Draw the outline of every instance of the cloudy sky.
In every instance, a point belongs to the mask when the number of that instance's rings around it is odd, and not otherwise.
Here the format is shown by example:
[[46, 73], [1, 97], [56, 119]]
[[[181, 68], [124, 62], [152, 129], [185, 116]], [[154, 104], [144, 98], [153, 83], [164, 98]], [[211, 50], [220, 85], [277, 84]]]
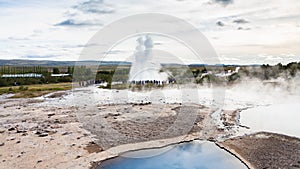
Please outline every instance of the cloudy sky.
[[[252, 64], [268, 63], [273, 64], [280, 62], [285, 63], [292, 61], [300, 61], [300, 0], [165, 0], [161, 1], [145, 0], [67, 0], [62, 1], [46, 0], [0, 0], [0, 59], [32, 59], [55, 60], [77, 60], [82, 50], [90, 39], [100, 30], [109, 24], [127, 16], [143, 13], [159, 13], [172, 15], [190, 23], [200, 30], [207, 38], [218, 54], [222, 63]], [[109, 53], [114, 58], [127, 57], [133, 54], [135, 44], [135, 40], [128, 40], [122, 45], [117, 46]], [[168, 50], [172, 46], [180, 44], [166, 38], [154, 38], [154, 49], [157, 48]], [[184, 50], [175, 53], [185, 56], [190, 54]], [[180, 47], [174, 47], [179, 51]]]

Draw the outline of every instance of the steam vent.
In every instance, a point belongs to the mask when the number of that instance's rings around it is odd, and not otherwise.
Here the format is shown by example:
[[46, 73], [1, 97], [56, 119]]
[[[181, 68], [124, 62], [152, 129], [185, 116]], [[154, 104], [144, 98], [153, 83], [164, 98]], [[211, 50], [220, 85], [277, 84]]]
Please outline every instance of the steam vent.
[[132, 63], [131, 70], [130, 68], [129, 82], [133, 84], [144, 84], [151, 83], [159, 85], [163, 84], [168, 83], [167, 78], [168, 80], [168, 77], [166, 73], [160, 72], [161, 66], [159, 62], [158, 61], [158, 57], [154, 58], [152, 50], [153, 50], [153, 42], [150, 36], [145, 36], [147, 37], [141, 37], [137, 39], [138, 44], [134, 53], [134, 60]]

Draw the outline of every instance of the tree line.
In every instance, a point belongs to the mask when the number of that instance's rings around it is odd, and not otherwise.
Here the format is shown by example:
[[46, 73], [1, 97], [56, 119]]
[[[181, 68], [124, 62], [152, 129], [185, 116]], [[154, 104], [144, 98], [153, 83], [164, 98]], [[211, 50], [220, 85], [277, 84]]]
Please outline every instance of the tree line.
[[[107, 67], [106, 69], [102, 69], [98, 68], [97, 70], [93, 71], [89, 68], [85, 66], [52, 67], [36, 66], [0, 66], [0, 76], [4, 74], [20, 74], [35, 73], [44, 75], [40, 78], [5, 78], [1, 77], [0, 80], [0, 87], [7, 86], [20, 85], [41, 84], [54, 83], [67, 82], [94, 81], [95, 83], [104, 82], [108, 82], [108, 88], [110, 88], [112, 81], [116, 81], [126, 83], [129, 77], [128, 76], [131, 67], [119, 69], [117, 69], [114, 67]], [[195, 83], [201, 84], [206, 83], [214, 83], [233, 82], [238, 81], [241, 77], [256, 78], [263, 80], [275, 79], [281, 77], [287, 79], [295, 77], [300, 70], [300, 62], [293, 62], [286, 65], [280, 63], [276, 65], [272, 66], [267, 64], [254, 66], [238, 66], [241, 68], [238, 73], [234, 73], [224, 79], [216, 76], [213, 74], [209, 74], [203, 77], [202, 75], [208, 72], [205, 66], [194, 67], [183, 71], [180, 69], [175, 68], [166, 70], [164, 70], [172, 73], [172, 78], [179, 79], [183, 79], [185, 82], [191, 79], [195, 79]], [[236, 66], [222, 66], [224, 67], [219, 67], [220, 71], [234, 70]], [[70, 74], [70, 76], [58, 77], [52, 77], [51, 74], [59, 74], [61, 73]], [[175, 81], [180, 84], [180, 81]]]
[[[73, 78], [74, 74], [75, 67], [74, 66], [62, 67], [54, 67], [32, 66], [24, 66], [20, 67], [16, 66], [1, 66], [0, 69], [0, 87], [9, 86], [19, 86], [23, 85], [40, 84], [56, 83], [67, 82], [71, 82], [74, 80], [88, 80], [92, 78], [91, 75], [91, 69], [84, 66], [80, 66], [76, 67], [76, 78]], [[38, 78], [30, 77], [23, 78], [25, 77], [2, 77], [2, 75], [7, 74], [27, 74], [30, 73], [42, 74], [42, 77]], [[51, 74], [61, 74], [59, 73], [69, 74], [69, 76], [55, 77], [51, 76]]]

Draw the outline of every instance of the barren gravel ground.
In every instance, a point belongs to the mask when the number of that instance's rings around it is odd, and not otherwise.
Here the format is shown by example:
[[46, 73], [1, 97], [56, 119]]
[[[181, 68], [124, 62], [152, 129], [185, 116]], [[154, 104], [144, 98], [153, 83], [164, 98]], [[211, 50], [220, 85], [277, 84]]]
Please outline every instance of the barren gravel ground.
[[262, 132], [257, 133], [240, 137], [237, 137], [218, 143], [221, 147], [223, 147], [229, 151], [240, 157], [243, 161], [247, 163], [250, 168], [259, 168], [257, 169], [264, 168], [300, 168], [300, 139], [298, 138], [272, 133]]
[[91, 153], [99, 151], [99, 147], [94, 145], [92, 135], [87, 131], [82, 128], [74, 113], [74, 107], [53, 107], [50, 105], [41, 107], [35, 106], [35, 102], [40, 102], [35, 100], [18, 99], [16, 100], [9, 100], [1, 103], [0, 115], [0, 168], [10, 169], [21, 168], [88, 168], [91, 162], [86, 159]]
[[227, 117], [225, 126], [218, 126], [215, 121], [217, 121], [211, 115], [215, 111], [207, 107], [194, 104], [189, 105], [171, 104], [122, 104], [120, 105], [101, 105], [96, 109], [91, 110], [87, 108], [84, 108], [79, 111], [78, 116], [80, 120], [83, 124], [84, 128], [88, 130], [98, 138], [97, 142], [102, 148], [107, 149], [124, 144], [171, 138], [175, 137], [191, 135], [197, 136], [197, 138], [206, 140], [208, 139], [212, 140], [225, 139], [237, 132], [231, 127], [238, 124], [236, 120], [233, 116], [236, 116], [237, 111], [224, 111]]
[[[50, 103], [45, 99], [2, 99], [0, 103], [0, 164], [1, 168], [90, 168], [92, 162], [107, 158], [128, 150], [151, 147], [157, 147], [186, 140], [197, 138], [214, 140], [220, 137], [235, 133], [233, 131], [216, 125], [213, 118], [210, 116], [213, 111], [206, 107], [199, 105], [193, 105], [185, 106], [178, 104], [134, 104], [112, 105], [99, 105], [97, 110], [90, 110], [86, 107], [76, 107], [68, 105], [53, 104], [53, 99]], [[108, 154], [104, 151], [109, 149]]]
[[[170, 144], [197, 139], [216, 141], [219, 146], [224, 148], [245, 162], [252, 168], [300, 168], [300, 139], [277, 134], [263, 133], [244, 135], [243, 131], [249, 130], [239, 124], [239, 117], [240, 109], [234, 110], [225, 110], [219, 113], [208, 107], [197, 104], [155, 104], [151, 103], [101, 104], [90, 107], [84, 105], [88, 100], [79, 106], [73, 106], [67, 98], [64, 103], [59, 101], [66, 93], [59, 92], [40, 99], [6, 99], [2, 97], [0, 101], [0, 168], [10, 169], [21, 168], [89, 168], [94, 167], [100, 161], [130, 150], [164, 146]], [[86, 90], [78, 91], [89, 96]], [[237, 133], [242, 136], [236, 137]]]

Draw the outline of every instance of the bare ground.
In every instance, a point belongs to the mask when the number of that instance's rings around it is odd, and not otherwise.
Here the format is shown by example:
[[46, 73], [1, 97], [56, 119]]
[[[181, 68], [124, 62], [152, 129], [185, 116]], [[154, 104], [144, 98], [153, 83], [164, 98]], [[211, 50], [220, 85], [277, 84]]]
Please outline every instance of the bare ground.
[[[119, 105], [99, 105], [95, 111], [88, 108], [79, 109], [78, 107], [52, 105], [36, 99], [7, 99], [1, 101], [0, 114], [0, 166], [6, 168], [90, 168], [93, 162], [99, 159], [104, 159], [117, 154], [106, 153], [106, 150], [113, 148], [115, 152], [121, 152], [131, 149], [158, 146], [181, 141], [185, 139], [189, 141], [192, 134], [193, 138], [214, 139], [218, 136], [229, 132], [215, 126], [213, 120], [210, 116], [212, 110], [206, 107], [199, 105], [184, 106], [179, 104], [159, 105], [148, 104], [144, 105], [133, 104]], [[150, 142], [154, 140], [159, 140], [156, 142]], [[141, 143], [139, 146], [135, 143]], [[169, 139], [169, 141], [161, 141]], [[149, 141], [149, 143], [143, 143]]]
[[[123, 144], [143, 142], [147, 141], [171, 138], [181, 136], [183, 137], [187, 135], [194, 135], [201, 139], [208, 139], [215, 140], [219, 137], [223, 136], [227, 136], [234, 133], [234, 131], [216, 125], [213, 118], [211, 117], [212, 109], [199, 105], [162, 104], [147, 104], [143, 105], [126, 104], [122, 105], [101, 105], [96, 109], [84, 108], [78, 111], [78, 116], [81, 123], [83, 123], [84, 128], [88, 130], [98, 138], [97, 142], [102, 148], [107, 149]], [[228, 120], [230, 123], [234, 124], [237, 122]]]
[[[131, 104], [109, 105], [99, 105], [95, 107], [87, 107], [57, 106], [46, 103], [40, 104], [44, 100], [30, 99], [5, 99], [0, 101], [0, 166], [4, 168], [89, 168], [95, 166], [97, 162], [117, 155], [126, 151], [145, 148], [164, 146], [185, 140], [199, 139], [217, 141], [221, 141], [216, 144], [237, 156], [251, 168], [300, 168], [300, 142], [298, 138], [269, 133], [259, 133], [228, 139], [236, 134], [235, 127], [238, 127], [239, 110], [231, 111], [223, 111], [218, 119], [211, 117], [214, 110], [200, 105], [162, 104]], [[63, 94], [59, 93], [52, 96], [60, 98]], [[218, 125], [215, 120], [220, 120], [223, 126]]]
[[90, 167], [90, 161], [85, 158], [89, 157], [92, 153], [102, 151], [98, 147], [93, 145], [94, 140], [89, 132], [83, 129], [78, 121], [74, 112], [75, 107], [56, 107], [48, 106], [39, 107], [34, 105], [35, 103], [39, 103], [40, 101], [35, 102], [34, 100], [18, 99], [16, 100], [10, 99], [9, 102], [2, 102], [0, 109], [0, 163], [1, 168], [9, 169], [22, 168], [86, 168]]
[[262, 132], [254, 133], [254, 134], [237, 137], [226, 140], [227, 141], [217, 143], [219, 146], [224, 148], [230, 152], [236, 155], [243, 161], [247, 164], [249, 168], [255, 168], [259, 169], [268, 168], [288, 168], [293, 169], [300, 168], [300, 139], [298, 138], [272, 133]]

